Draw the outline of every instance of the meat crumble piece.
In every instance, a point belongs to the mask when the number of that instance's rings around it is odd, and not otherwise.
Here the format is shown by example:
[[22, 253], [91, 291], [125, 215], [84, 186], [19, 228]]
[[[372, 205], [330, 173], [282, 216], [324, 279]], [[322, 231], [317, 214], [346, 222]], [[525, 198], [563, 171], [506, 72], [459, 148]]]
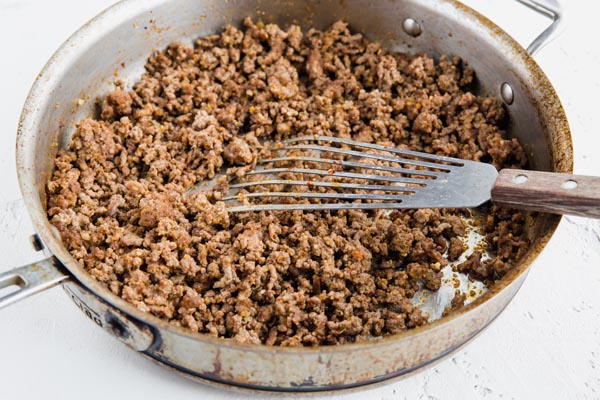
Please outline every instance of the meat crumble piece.
[[448, 315], [457, 310], [463, 307], [465, 302], [467, 298], [466, 294], [461, 292], [457, 289], [453, 298], [451, 301], [450, 305], [449, 305], [445, 308], [443, 312], [443, 316], [444, 316]]
[[[213, 190], [193, 194], [189, 189], [221, 172], [242, 177], [271, 146], [285, 139], [305, 135], [327, 135], [491, 163], [498, 168], [525, 167], [525, 156], [521, 145], [502, 130], [506, 117], [500, 101], [472, 93], [475, 74], [457, 57], [441, 56], [438, 61], [424, 54], [391, 53], [338, 21], [325, 31], [312, 29], [303, 34], [297, 25], [284, 30], [274, 24], [255, 24], [247, 18], [241, 30], [227, 25], [221, 33], [200, 38], [192, 45], [174, 44], [149, 56], [144, 73], [130, 91], [120, 87], [100, 100], [97, 117], [80, 120], [68, 149], [58, 151], [53, 174], [47, 185], [48, 216], [69, 251], [95, 279], [136, 307], [188, 330], [244, 342], [286, 346], [308, 346], [347, 343], [394, 334], [425, 324], [428, 317], [410, 302], [419, 289], [438, 290], [442, 283], [442, 269], [463, 254], [467, 227], [459, 210], [272, 212], [229, 214], [221, 200], [227, 191], [227, 180], [219, 180]], [[523, 229], [526, 214], [493, 207], [483, 209], [485, 242], [495, 257], [482, 261], [481, 252], [473, 253], [457, 269], [489, 283], [503, 276], [530, 246]], [[458, 308], [465, 300], [457, 294], [450, 309]]]
[[458, 238], [453, 236], [450, 240], [448, 254], [448, 260], [450, 261], [456, 261], [465, 250], [465, 246], [462, 241]]

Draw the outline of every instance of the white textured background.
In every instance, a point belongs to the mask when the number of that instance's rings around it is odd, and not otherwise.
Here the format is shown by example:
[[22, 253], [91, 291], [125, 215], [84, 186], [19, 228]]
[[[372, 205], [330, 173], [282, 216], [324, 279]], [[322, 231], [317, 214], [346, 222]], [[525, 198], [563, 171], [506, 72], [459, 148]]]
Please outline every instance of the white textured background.
[[[365, 389], [355, 393], [334, 395], [331, 399], [557, 399], [600, 399], [600, 222], [569, 217], [564, 220], [550, 244], [536, 262], [522, 289], [506, 310], [487, 331], [464, 349], [441, 363], [403, 380], [373, 389]], [[57, 288], [0, 311], [0, 399], [123, 399], [234, 399], [263, 397], [218, 390], [179, 377], [142, 358], [101, 331], [72, 305], [61, 289]], [[0, 0], [0, 129], [0, 236], [1, 272], [40, 258], [31, 251], [27, 238], [33, 231], [20, 198], [14, 162], [14, 140], [20, 110], [32, 82], [54, 50], [83, 23], [111, 4], [113, 0]], [[598, 22], [600, 1], [563, 0], [567, 18], [564, 33], [535, 57], [559, 92], [571, 125], [576, 153], [576, 173], [600, 175], [600, 100], [600, 28]], [[509, 0], [467, 0], [468, 4], [487, 15], [524, 44], [528, 43], [547, 21]]]

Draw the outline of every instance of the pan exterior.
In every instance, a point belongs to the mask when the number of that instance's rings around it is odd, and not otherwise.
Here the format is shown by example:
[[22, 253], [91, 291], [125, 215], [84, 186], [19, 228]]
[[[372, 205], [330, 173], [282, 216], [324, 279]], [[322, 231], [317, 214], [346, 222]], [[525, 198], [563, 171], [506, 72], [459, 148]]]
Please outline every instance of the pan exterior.
[[[540, 215], [531, 218], [527, 229], [534, 245], [519, 265], [472, 304], [456, 313], [433, 323], [401, 334], [372, 342], [312, 348], [285, 348], [243, 344], [185, 331], [141, 311], [108, 291], [86, 273], [70, 255], [48, 221], [45, 212], [45, 187], [57, 149], [67, 144], [76, 121], [92, 112], [96, 97], [109, 90], [116, 74], [129, 85], [142, 72], [145, 57], [154, 50], [175, 41], [186, 41], [213, 32], [226, 23], [237, 24], [246, 16], [282, 24], [295, 23], [323, 28], [340, 18], [349, 22], [351, 27], [395, 50], [420, 51], [432, 54], [456, 54], [467, 60], [477, 73], [481, 91], [500, 98], [501, 83], [510, 82], [514, 93], [514, 103], [508, 107], [511, 133], [524, 143], [534, 169], [562, 172], [572, 172], [572, 143], [564, 111], [550, 82], [524, 49], [490, 21], [454, 0], [389, 0], [376, 2], [355, 0], [263, 1], [150, 0], [142, 2], [125, 0], [112, 7], [85, 25], [62, 46], [39, 75], [24, 106], [17, 139], [17, 160], [21, 190], [38, 235], [50, 251], [75, 278], [63, 286], [78, 307], [100, 327], [147, 356], [196, 378], [255, 389], [289, 391], [313, 391], [338, 389], [374, 383], [408, 373], [437, 360], [461, 346], [487, 326], [513, 298], [524, 280], [529, 266], [549, 240], [560, 219], [556, 216]], [[419, 22], [423, 32], [415, 38], [405, 33], [400, 22], [409, 17]]]

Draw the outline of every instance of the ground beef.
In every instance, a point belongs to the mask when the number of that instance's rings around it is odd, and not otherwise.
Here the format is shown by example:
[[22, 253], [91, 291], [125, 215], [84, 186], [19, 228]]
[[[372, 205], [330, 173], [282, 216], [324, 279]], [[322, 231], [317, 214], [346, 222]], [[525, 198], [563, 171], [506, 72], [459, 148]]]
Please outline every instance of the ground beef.
[[[245, 21], [241, 30], [227, 25], [221, 33], [198, 39], [194, 45], [174, 44], [149, 56], [144, 74], [129, 92], [119, 87], [99, 102], [99, 116], [80, 120], [69, 147], [58, 152], [52, 177], [47, 185], [49, 219], [58, 229], [68, 250], [97, 281], [140, 309], [191, 331], [248, 342], [287, 346], [337, 344], [394, 334], [427, 323], [427, 316], [410, 302], [419, 289], [438, 290], [442, 283], [442, 269], [463, 254], [467, 211], [445, 210], [302, 212], [228, 213], [222, 198], [228, 183], [221, 178], [212, 190], [195, 193], [189, 189], [221, 172], [242, 177], [273, 144], [290, 137], [316, 134], [348, 138], [491, 163], [499, 168], [525, 166], [524, 152], [517, 140], [508, 138], [502, 128], [506, 116], [498, 100], [473, 94], [474, 74], [458, 57], [441, 56], [438, 61], [423, 54], [390, 53], [338, 21], [325, 31], [311, 30], [303, 34], [296, 25], [287, 29]], [[476, 252], [457, 268], [479, 280], [494, 281], [506, 273], [529, 246], [523, 230], [524, 214], [493, 207], [481, 209], [486, 244], [496, 257], [483, 261]], [[465, 300], [458, 294], [453, 309]]]
[[450, 304], [445, 308], [443, 312], [443, 316], [449, 315], [450, 314], [456, 310], [459, 309], [464, 306], [464, 304], [467, 298], [466, 294], [457, 290], [456, 289], [453, 299], [452, 299]]

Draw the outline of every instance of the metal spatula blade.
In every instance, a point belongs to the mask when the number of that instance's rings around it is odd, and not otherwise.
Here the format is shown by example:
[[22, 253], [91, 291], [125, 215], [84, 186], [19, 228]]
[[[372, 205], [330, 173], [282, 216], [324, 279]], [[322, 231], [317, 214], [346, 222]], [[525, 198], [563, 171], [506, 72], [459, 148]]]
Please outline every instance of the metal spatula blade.
[[475, 208], [490, 200], [500, 205], [548, 212], [600, 217], [600, 178], [543, 172], [505, 169], [499, 172], [490, 164], [418, 152], [328, 136], [304, 136], [282, 142], [275, 157], [259, 161], [258, 168], [247, 173], [243, 181], [231, 183], [229, 195], [223, 200], [233, 205], [227, 211], [236, 212], [290, 210], [392, 209], [425, 208]]

